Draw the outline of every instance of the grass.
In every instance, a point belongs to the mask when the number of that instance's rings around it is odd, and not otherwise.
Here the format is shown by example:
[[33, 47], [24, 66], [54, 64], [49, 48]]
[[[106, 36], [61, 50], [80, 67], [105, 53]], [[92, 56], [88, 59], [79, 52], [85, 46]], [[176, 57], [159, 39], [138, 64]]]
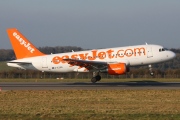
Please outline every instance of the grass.
[[6, 62], [0, 62], [0, 71], [4, 71], [13, 70], [14, 68], [7, 66]]
[[[170, 119], [173, 120], [180, 119], [180, 90], [55, 90], [47, 91], [0, 91], [0, 120], [6, 120], [23, 119], [27, 120], [31, 119], [36, 120], [44, 120], [55, 119], [53, 120], [62, 119], [69, 119], [78, 120], [87, 119], [91, 120], [98, 119], [119, 119], [126, 120], [124, 119], [153, 120], [157, 119], [160, 120], [166, 120]], [[53, 79], [0, 79], [0, 82], [90, 82], [90, 79], [65, 79], [61, 80]], [[146, 79], [103, 79], [99, 82], [142, 82], [146, 81], [151, 82], [180, 82], [180, 79], [160, 79], [154, 78]], [[12, 69], [4, 63], [0, 62], [0, 71], [4, 70], [8, 70]]]
[[98, 119], [147, 119], [151, 120], [158, 119], [162, 120], [167, 119], [180, 119], [180, 90], [56, 90], [52, 91], [12, 91], [0, 92], [0, 119], [31, 119], [36, 120], [43, 119], [81, 119], [89, 119], [91, 120]]

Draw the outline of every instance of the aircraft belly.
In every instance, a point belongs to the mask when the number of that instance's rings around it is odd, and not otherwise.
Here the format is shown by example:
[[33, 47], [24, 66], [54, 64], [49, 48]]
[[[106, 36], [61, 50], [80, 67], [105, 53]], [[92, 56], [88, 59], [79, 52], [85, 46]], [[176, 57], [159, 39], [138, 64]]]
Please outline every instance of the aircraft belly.
[[[56, 72], [73, 72], [73, 71], [75, 68], [75, 66], [71, 66], [68, 64], [59, 64], [55, 65], [49, 65], [49, 69], [48, 67], [49, 71]], [[77, 66], [76, 65], [76, 67], [77, 67]]]
[[130, 66], [136, 66], [149, 64], [149, 60], [148, 60], [145, 58], [133, 58], [129, 60], [130, 62]]

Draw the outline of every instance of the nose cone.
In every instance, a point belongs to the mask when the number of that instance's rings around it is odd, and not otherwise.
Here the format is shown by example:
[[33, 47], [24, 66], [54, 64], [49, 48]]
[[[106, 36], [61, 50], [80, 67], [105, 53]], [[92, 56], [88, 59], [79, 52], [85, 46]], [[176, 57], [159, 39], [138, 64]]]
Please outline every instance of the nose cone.
[[172, 59], [173, 59], [177, 56], [176, 55], [174, 52], [170, 51], [170, 56], [168, 56]]

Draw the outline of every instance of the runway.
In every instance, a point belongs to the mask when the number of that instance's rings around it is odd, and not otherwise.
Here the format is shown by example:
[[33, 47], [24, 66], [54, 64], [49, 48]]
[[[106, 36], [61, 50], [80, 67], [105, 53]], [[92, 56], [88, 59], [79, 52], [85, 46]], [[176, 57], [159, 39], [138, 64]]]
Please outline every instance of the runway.
[[1, 91], [14, 90], [94, 90], [99, 89], [97, 90], [103, 89], [101, 90], [110, 89], [114, 90], [123, 89], [133, 89], [131, 90], [140, 89], [180, 89], [180, 82], [165, 82], [147, 81], [131, 81], [129, 82], [99, 82], [94, 84], [89, 82], [65, 82], [67, 83], [59, 82], [4, 82], [0, 83], [0, 87]]

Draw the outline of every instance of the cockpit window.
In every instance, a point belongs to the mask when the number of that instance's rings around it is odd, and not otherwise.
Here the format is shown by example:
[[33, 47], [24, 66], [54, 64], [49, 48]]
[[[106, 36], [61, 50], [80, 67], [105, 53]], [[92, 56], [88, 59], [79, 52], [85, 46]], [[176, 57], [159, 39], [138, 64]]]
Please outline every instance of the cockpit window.
[[169, 50], [165, 48], [161, 48], [160, 47], [159, 52], [165, 51]]
[[164, 47], [163, 49], [162, 47], [162, 51], [165, 51]]

